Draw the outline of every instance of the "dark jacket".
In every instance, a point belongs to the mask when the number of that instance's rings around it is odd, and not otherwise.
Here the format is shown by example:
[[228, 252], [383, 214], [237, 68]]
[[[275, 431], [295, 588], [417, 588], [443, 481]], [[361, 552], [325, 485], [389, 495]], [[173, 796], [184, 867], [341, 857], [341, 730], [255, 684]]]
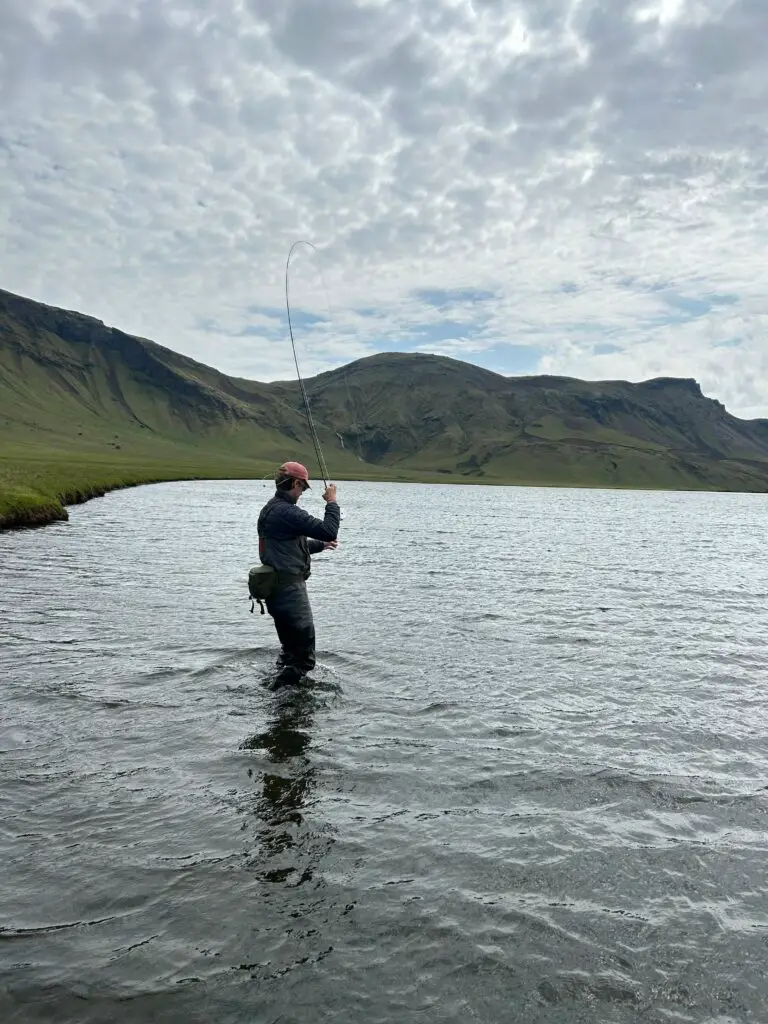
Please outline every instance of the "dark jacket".
[[281, 573], [302, 574], [306, 580], [312, 571], [310, 555], [322, 551], [326, 541], [336, 540], [340, 522], [340, 508], [337, 502], [327, 502], [324, 520], [315, 518], [299, 507], [283, 492], [277, 491], [275, 495], [261, 510], [258, 521], [259, 554], [262, 564], [270, 565]]

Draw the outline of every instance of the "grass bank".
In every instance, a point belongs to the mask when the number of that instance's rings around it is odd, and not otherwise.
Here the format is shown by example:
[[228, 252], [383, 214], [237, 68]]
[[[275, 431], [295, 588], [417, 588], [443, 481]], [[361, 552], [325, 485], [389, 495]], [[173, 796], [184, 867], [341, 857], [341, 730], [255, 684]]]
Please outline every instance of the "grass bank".
[[[35, 526], [68, 519], [67, 505], [80, 503], [118, 489], [156, 482], [204, 479], [260, 479], [275, 470], [275, 459], [266, 456], [247, 458], [203, 450], [196, 451], [185, 445], [166, 444], [156, 453], [127, 454], [116, 450], [107, 455], [103, 450], [59, 449], [38, 445], [17, 443], [0, 447], [0, 531]], [[672, 481], [654, 479], [652, 474], [639, 474], [629, 480], [611, 479], [583, 464], [568, 478], [561, 468], [548, 474], [546, 465], [517, 467], [519, 473], [473, 476], [446, 471], [426, 472], [404, 467], [379, 467], [361, 463], [353, 469], [347, 463], [341, 473], [332, 468], [334, 481], [356, 480], [432, 484], [546, 486], [657, 490], [670, 488]], [[675, 489], [707, 490], [716, 489], [700, 481], [677, 479]]]
[[210, 456], [192, 457], [185, 453], [176, 458], [166, 455], [161, 458], [105, 456], [99, 453], [30, 449], [0, 450], [0, 531], [45, 524], [68, 519], [66, 505], [80, 503], [114, 490], [149, 483], [187, 479], [258, 478], [270, 471], [273, 466], [253, 460]]
[[[146, 455], [136, 456], [51, 448], [43, 446], [18, 444], [0, 447], [0, 531], [43, 525], [68, 519], [67, 505], [77, 504], [122, 488], [165, 481], [205, 479], [259, 479], [275, 471], [274, 459], [229, 457], [225, 454], [192, 453], [180, 445], [178, 452], [170, 450], [157, 457]], [[334, 480], [356, 479], [416, 482], [446, 482], [445, 477], [407, 472], [394, 472], [366, 466], [364, 472], [334, 474]]]
[[[203, 479], [260, 479], [274, 471], [275, 461], [266, 457], [250, 459], [205, 453], [192, 453], [183, 446], [165, 451], [161, 456], [108, 454], [74, 449], [57, 449], [45, 446], [17, 444], [0, 447], [0, 531], [43, 525], [68, 519], [67, 505], [77, 504], [122, 488], [157, 482]], [[470, 478], [466, 476], [360, 465], [358, 473], [349, 469], [333, 474], [334, 481], [355, 480], [441, 484], [451, 483], [504, 484], [512, 481], [493, 478]]]

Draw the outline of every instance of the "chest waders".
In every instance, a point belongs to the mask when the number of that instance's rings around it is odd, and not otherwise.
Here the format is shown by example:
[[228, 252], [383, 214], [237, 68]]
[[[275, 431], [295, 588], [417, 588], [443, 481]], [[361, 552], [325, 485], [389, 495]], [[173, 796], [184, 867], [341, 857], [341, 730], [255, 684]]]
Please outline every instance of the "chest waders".
[[282, 649], [276, 661], [279, 670], [276, 686], [297, 682], [306, 674], [313, 670], [316, 664], [315, 649], [315, 627], [305, 580], [301, 580], [277, 589], [274, 594], [266, 599], [267, 609], [272, 617]]
[[[279, 672], [274, 687], [296, 683], [315, 667], [315, 630], [312, 611], [305, 582], [310, 572], [309, 567], [300, 572], [277, 571], [273, 566], [261, 564], [250, 568], [248, 582], [252, 613], [256, 602], [260, 605], [261, 614], [265, 614], [265, 607], [273, 619], [281, 648], [277, 661]], [[262, 557], [268, 558], [264, 528], [269, 513], [266, 509], [259, 523], [259, 552]], [[309, 553], [304, 539], [303, 545], [305, 558], [309, 562]]]

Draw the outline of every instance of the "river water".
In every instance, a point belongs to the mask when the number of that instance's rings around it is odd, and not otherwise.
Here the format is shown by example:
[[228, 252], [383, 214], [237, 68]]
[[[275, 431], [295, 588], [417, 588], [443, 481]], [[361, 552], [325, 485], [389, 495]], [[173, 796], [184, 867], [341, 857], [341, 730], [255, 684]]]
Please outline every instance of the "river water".
[[[762, 496], [368, 484], [340, 485], [344, 514], [338, 551], [316, 557], [310, 586], [318, 635], [318, 667], [307, 689], [274, 694], [263, 686], [277, 651], [270, 618], [249, 612], [244, 580], [255, 557], [256, 514], [271, 492], [263, 482], [195, 482], [140, 487], [73, 507], [69, 523], [0, 536], [0, 1018], [5, 1022], [430, 1022], [724, 1022], [768, 1019], [768, 886], [766, 873], [768, 790], [766, 498]], [[316, 494], [303, 503], [317, 515], [323, 505]]]

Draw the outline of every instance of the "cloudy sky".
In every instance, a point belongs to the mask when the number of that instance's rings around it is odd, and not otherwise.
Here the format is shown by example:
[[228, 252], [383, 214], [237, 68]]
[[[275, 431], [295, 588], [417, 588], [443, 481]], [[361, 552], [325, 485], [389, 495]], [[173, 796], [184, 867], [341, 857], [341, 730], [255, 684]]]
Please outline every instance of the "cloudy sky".
[[92, 315], [241, 376], [282, 379], [292, 375], [283, 293], [285, 260], [293, 242], [307, 238], [318, 250], [299, 245], [291, 264], [291, 296], [303, 370], [308, 374], [381, 350], [441, 352], [508, 374], [550, 372], [591, 379], [690, 376], [739, 416], [768, 416], [768, 58], [767, 0], [34, 0], [3, 0], [0, 4], [0, 287]]

